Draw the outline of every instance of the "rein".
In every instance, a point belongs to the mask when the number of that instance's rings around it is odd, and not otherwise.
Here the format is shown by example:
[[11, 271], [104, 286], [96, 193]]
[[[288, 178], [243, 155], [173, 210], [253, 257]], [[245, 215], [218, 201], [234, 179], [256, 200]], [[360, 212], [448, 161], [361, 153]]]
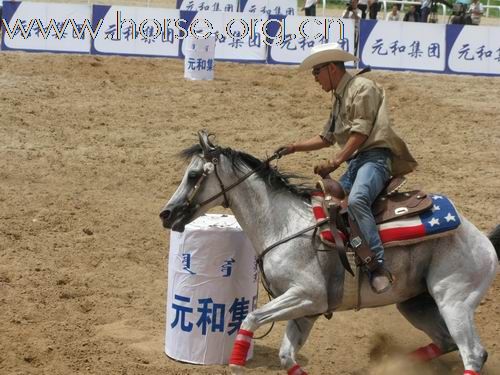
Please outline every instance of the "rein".
[[[223, 196], [225, 201], [223, 205], [226, 209], [229, 205], [229, 202], [226, 193], [243, 182], [248, 178], [266, 166], [272, 161], [281, 157], [280, 153], [275, 153], [270, 157], [263, 161], [261, 165], [253, 169], [247, 173], [238, 180], [232, 184], [227, 187], [224, 186], [220, 177], [217, 170], [218, 158], [216, 157], [212, 158], [209, 163], [212, 163], [222, 191], [196, 205], [197, 209]], [[200, 178], [195, 187], [195, 189], [198, 188], [203, 180], [210, 172], [208, 173], [204, 173]], [[196, 192], [196, 191], [192, 195], [191, 199], [193, 198]]]
[[272, 250], [278, 246], [300, 236], [312, 230], [318, 230], [316, 229], [330, 220], [326, 218], [320, 221], [315, 224], [305, 228], [296, 233], [284, 238], [269, 246], [260, 254], [257, 256], [256, 261], [260, 271], [262, 275], [262, 283], [266, 291], [271, 297], [276, 298], [270, 289], [270, 284], [266, 276], [264, 271], [263, 264], [264, 256]]

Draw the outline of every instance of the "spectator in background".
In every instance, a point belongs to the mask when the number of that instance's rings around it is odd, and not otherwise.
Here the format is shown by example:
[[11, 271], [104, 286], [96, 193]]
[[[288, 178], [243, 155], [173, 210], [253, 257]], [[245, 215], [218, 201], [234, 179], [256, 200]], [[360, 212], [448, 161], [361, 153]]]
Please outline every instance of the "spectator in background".
[[353, 0], [348, 4], [346, 9], [342, 17], [343, 18], [347, 18], [354, 19], [356, 22], [356, 28], [362, 15], [362, 11], [358, 8], [358, 0]]
[[388, 14], [386, 20], [389, 21], [400, 21], [400, 14], [399, 9], [397, 4], [393, 4], [391, 13]]
[[305, 4], [303, 8], [301, 10], [305, 11], [305, 16], [316, 16], [316, 5], [318, 2], [318, 0], [305, 0]]
[[355, 39], [354, 43], [355, 47], [354, 53], [357, 54], [357, 49], [359, 37], [359, 28], [360, 20], [362, 15], [362, 11], [358, 8], [358, 0], [351, 0], [351, 3], [348, 4], [342, 18], [349, 18], [354, 20], [355, 22], [355, 33], [354, 37]]
[[427, 23], [428, 21], [428, 17], [430, 13], [431, 10], [432, 0], [421, 0], [420, 13], [420, 22]]
[[369, 15], [370, 19], [375, 20], [377, 19], [377, 14], [380, 10], [380, 8], [381, 4], [377, 1], [379, 0], [368, 0], [369, 11]]
[[359, 0], [358, 5], [358, 9], [360, 9], [362, 13], [361, 16], [362, 19], [366, 19], [366, 16], [367, 12], [366, 12], [368, 8], [368, 0]]
[[480, 23], [481, 17], [484, 12], [484, 10], [483, 6], [480, 2], [479, 0], [473, 0], [469, 6], [467, 13], [466, 20], [466, 24], [479, 25]]
[[410, 9], [405, 15], [403, 21], [410, 22], [419, 22], [420, 20], [419, 15], [416, 8], [416, 5], [411, 5]]

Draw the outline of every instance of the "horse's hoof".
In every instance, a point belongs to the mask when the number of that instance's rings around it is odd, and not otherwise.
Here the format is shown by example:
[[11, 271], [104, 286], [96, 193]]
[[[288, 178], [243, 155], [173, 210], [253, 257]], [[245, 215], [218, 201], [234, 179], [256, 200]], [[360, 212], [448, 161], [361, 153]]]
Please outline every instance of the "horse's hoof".
[[245, 373], [245, 369], [243, 366], [235, 365], [236, 364], [231, 364], [229, 365], [230, 369], [232, 375], [238, 375], [243, 374]]

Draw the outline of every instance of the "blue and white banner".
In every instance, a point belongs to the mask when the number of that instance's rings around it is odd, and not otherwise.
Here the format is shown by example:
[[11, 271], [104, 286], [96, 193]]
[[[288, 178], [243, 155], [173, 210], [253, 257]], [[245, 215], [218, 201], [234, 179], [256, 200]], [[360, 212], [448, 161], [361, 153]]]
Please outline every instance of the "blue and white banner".
[[466, 73], [500, 75], [500, 46], [499, 27], [485, 26], [477, 26], [447, 25], [448, 65], [449, 73]]
[[359, 47], [356, 40], [354, 20], [319, 17], [296, 17], [296, 0], [212, 0], [177, 0], [178, 8], [187, 10], [137, 7], [3, 1], [2, 49], [50, 52], [135, 55], [139, 56], [184, 57], [185, 53], [182, 41], [189, 37], [201, 38], [211, 35], [217, 36], [215, 59], [228, 61], [279, 64], [300, 64], [314, 45], [337, 41], [347, 51], [357, 54], [360, 58], [360, 68], [369, 65], [375, 68], [445, 73], [500, 75], [500, 40], [497, 26], [473, 26], [361, 20], [359, 34]]
[[[253, 15], [236, 12], [181, 12], [181, 17], [187, 21], [189, 36], [196, 36], [202, 38], [212, 35], [216, 35], [215, 59], [221, 60], [262, 63], [266, 62], [267, 48], [263, 31], [268, 16], [262, 16], [256, 19]], [[185, 43], [182, 44], [182, 55], [185, 56]]]
[[[270, 34], [274, 37], [273, 42], [270, 48], [268, 60], [269, 63], [292, 64], [297, 64], [302, 62], [310, 53], [310, 49], [316, 45], [325, 43], [338, 42], [347, 52], [355, 53], [355, 24], [353, 19], [344, 19], [317, 17], [290, 16], [286, 17], [272, 16], [270, 20], [275, 21], [269, 24]], [[355, 64], [350, 62], [345, 65], [351, 67]]]
[[297, 15], [297, 0], [240, 0], [240, 11], [260, 15], [265, 15], [269, 16], [276, 15], [292, 16]]
[[68, 4], [57, 4], [24, 2], [4, 1], [3, 5], [2, 36], [2, 50], [48, 51], [53, 52], [90, 53], [90, 41], [94, 32], [91, 26], [91, 9], [90, 5]]
[[177, 0], [176, 4], [176, 8], [185, 11], [211, 11], [216, 12], [220, 11], [227, 12], [234, 12], [238, 11], [238, 0]]
[[91, 49], [93, 54], [115, 54], [149, 56], [179, 57], [179, 40], [185, 36], [186, 30], [183, 30], [180, 20], [180, 11], [175, 9], [130, 7], [126, 6], [111, 6], [93, 5], [93, 26], [101, 30], [93, 41]]
[[445, 68], [446, 50], [445, 32], [446, 24], [427, 24], [419, 23], [361, 20], [360, 41], [360, 49], [361, 67], [368, 65], [376, 68], [400, 70], [416, 70], [421, 71], [444, 72]]

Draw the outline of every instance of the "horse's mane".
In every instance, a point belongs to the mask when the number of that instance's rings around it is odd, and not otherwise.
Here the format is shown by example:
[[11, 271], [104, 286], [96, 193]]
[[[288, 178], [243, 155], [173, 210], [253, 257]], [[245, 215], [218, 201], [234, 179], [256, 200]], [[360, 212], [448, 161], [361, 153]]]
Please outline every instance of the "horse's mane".
[[[244, 166], [248, 167], [252, 169], [261, 168], [255, 173], [261, 178], [271, 187], [277, 191], [286, 190], [300, 197], [309, 201], [313, 189], [305, 184], [299, 183], [291, 183], [289, 179], [303, 179], [304, 177], [293, 173], [283, 172], [279, 171], [277, 167], [274, 167], [269, 164], [265, 165], [262, 161], [255, 157], [244, 152], [234, 150], [230, 148], [220, 148], [222, 154], [230, 159], [234, 167], [241, 171]], [[182, 159], [189, 159], [195, 155], [202, 153], [202, 147], [198, 143], [178, 153]]]

